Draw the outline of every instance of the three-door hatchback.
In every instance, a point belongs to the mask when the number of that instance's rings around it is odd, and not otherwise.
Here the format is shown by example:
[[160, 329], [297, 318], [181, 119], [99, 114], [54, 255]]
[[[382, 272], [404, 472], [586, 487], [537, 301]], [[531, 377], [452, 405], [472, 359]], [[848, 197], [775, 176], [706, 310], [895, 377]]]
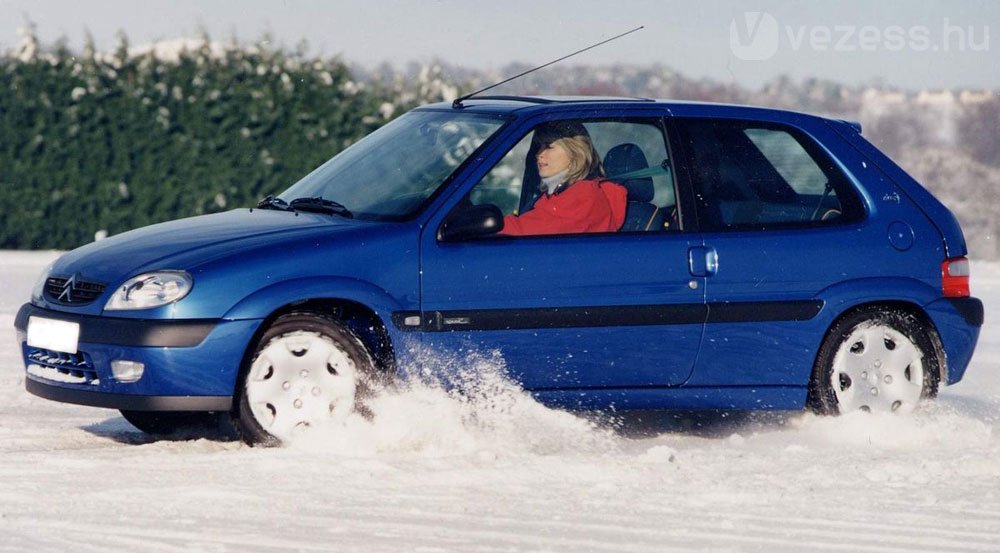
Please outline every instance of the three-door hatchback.
[[[983, 303], [969, 296], [969, 264], [962, 229], [942, 204], [863, 137], [855, 123], [772, 109], [631, 99], [482, 97], [414, 109], [342, 152], [276, 197], [268, 197], [256, 207], [152, 225], [67, 252], [45, 271], [16, 321], [30, 392], [52, 400], [119, 409], [138, 429], [169, 432], [213, 412], [229, 412], [248, 443], [279, 443], [306, 427], [365, 408], [366, 398], [405, 372], [443, 370], [417, 352], [499, 352], [508, 375], [546, 404], [575, 409], [813, 409], [820, 412], [906, 411], [964, 376], [983, 321]], [[553, 155], [554, 129], [585, 138], [591, 181], [558, 187], [554, 168], [576, 166]], [[526, 228], [527, 219], [565, 216], [596, 193], [613, 208], [586, 212], [596, 225], [583, 230], [547, 223], [522, 236], [503, 231]]]

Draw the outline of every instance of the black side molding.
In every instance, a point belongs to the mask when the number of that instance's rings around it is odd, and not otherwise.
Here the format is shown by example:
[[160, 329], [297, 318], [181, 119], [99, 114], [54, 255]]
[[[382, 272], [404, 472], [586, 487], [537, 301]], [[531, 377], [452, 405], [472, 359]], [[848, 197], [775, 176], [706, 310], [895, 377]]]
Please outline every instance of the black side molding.
[[32, 394], [47, 399], [65, 403], [124, 410], [145, 411], [197, 411], [216, 412], [229, 411], [232, 406], [232, 398], [228, 396], [145, 396], [126, 394], [115, 394], [50, 385], [35, 379], [29, 375], [25, 380], [25, 389]]
[[80, 315], [45, 309], [26, 303], [20, 309], [15, 320], [15, 327], [20, 330], [26, 330], [29, 317], [34, 316], [79, 323], [80, 327], [79, 342], [140, 347], [191, 347], [199, 345], [216, 326], [218, 320], [158, 320], [121, 318], [98, 316]]
[[709, 303], [707, 323], [758, 322], [785, 321], [801, 321], [813, 319], [822, 309], [824, 302], [817, 300], [804, 300], [800, 301], [752, 302]]
[[472, 331], [625, 326], [668, 325], [737, 322], [788, 321], [810, 320], [819, 313], [824, 304], [816, 299], [798, 301], [649, 305], [581, 307], [567, 308], [524, 308], [419, 312], [411, 311], [393, 313], [392, 319], [398, 329], [411, 331], [438, 332], [459, 330]]
[[966, 323], [976, 327], [981, 327], [984, 323], [984, 307], [981, 299], [970, 297], [964, 297], [962, 298], [947, 298], [948, 300], [962, 316]]

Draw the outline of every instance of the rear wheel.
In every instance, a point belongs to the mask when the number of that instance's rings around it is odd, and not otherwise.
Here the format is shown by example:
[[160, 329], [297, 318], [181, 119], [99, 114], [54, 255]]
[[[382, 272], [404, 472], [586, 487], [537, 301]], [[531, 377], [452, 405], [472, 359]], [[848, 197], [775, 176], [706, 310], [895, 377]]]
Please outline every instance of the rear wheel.
[[237, 427], [244, 441], [252, 445], [279, 445], [308, 428], [329, 421], [342, 420], [355, 410], [365, 412], [364, 401], [370, 394], [375, 371], [373, 361], [363, 343], [350, 329], [333, 319], [313, 313], [292, 313], [278, 318], [262, 336], [242, 380], [242, 389], [235, 417]]
[[121, 415], [133, 426], [145, 433], [155, 435], [167, 435], [182, 431], [212, 429], [218, 425], [219, 415], [213, 412], [172, 412], [140, 411], [120, 410]]
[[943, 356], [935, 331], [914, 315], [898, 309], [882, 306], [872, 306], [848, 314], [830, 329], [817, 357], [810, 386], [810, 406], [817, 412], [824, 414], [841, 414], [855, 411], [904, 413], [912, 411], [923, 400], [936, 395], [941, 372]]

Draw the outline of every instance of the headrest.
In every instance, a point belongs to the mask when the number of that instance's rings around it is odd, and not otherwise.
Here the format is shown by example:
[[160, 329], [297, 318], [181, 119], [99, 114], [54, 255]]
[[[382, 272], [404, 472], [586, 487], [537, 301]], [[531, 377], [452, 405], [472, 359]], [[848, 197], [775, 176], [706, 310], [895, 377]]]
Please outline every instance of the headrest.
[[626, 187], [628, 195], [627, 200], [633, 202], [642, 202], [647, 203], [652, 201], [655, 193], [652, 177], [644, 177], [628, 179], [624, 181], [619, 181], [614, 177], [635, 171], [648, 168], [648, 162], [641, 149], [633, 143], [624, 143], [610, 149], [604, 159], [605, 175]]

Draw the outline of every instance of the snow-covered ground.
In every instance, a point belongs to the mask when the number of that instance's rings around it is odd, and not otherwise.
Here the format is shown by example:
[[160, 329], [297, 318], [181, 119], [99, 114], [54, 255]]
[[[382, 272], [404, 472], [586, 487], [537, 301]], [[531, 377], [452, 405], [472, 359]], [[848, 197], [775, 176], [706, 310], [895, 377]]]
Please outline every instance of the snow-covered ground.
[[12, 324], [17, 308], [29, 295], [34, 277], [55, 254], [40, 252], [0, 252], [0, 551], [362, 551], [366, 552], [571, 551], [963, 552], [1000, 551], [1000, 418], [1000, 323], [991, 316], [1000, 304], [1000, 263], [973, 265], [973, 293], [985, 300], [988, 312], [978, 351], [963, 383], [943, 390], [938, 401], [910, 417], [859, 415], [824, 419], [803, 413], [701, 415], [633, 414], [622, 430], [542, 407], [507, 383], [489, 378], [481, 396], [465, 402], [426, 386], [386, 397], [376, 407], [376, 425], [357, 420], [344, 428], [326, 429], [312, 442], [279, 449], [251, 449], [221, 434], [155, 441], [136, 431], [113, 411], [52, 403], [26, 394]]

